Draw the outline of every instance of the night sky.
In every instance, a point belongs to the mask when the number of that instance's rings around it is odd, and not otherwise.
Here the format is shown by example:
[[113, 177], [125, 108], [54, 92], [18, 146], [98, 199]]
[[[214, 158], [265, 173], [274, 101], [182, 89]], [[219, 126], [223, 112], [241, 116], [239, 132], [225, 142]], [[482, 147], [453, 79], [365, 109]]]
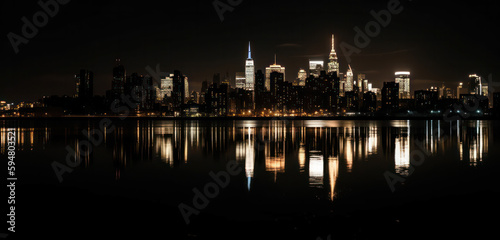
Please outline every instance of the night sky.
[[[38, 100], [44, 95], [74, 95], [74, 74], [83, 68], [94, 71], [94, 94], [104, 95], [111, 86], [112, 72], [116, 58], [120, 58], [128, 73], [147, 74], [146, 65], [155, 68], [158, 63], [161, 71], [170, 73], [177, 69], [190, 78], [190, 90], [200, 91], [202, 81], [211, 80], [214, 73], [229, 73], [234, 80], [234, 72], [243, 72], [247, 53], [248, 41], [252, 42], [252, 53], [257, 69], [263, 69], [274, 62], [274, 54], [278, 55], [278, 63], [286, 67], [286, 77], [289, 82], [295, 79], [299, 68], [307, 68], [309, 59], [327, 59], [330, 49], [331, 33], [336, 35], [336, 48], [342, 72], [346, 73], [347, 65], [345, 57], [339, 46], [342, 41], [354, 46], [354, 27], [364, 28], [367, 23], [374, 20], [369, 11], [386, 10], [388, 1], [329, 0], [291, 1], [266, 1], [244, 0], [230, 12], [224, 12], [224, 21], [220, 20], [212, 0], [202, 1], [164, 1], [162, 6], [156, 1], [137, 1], [130, 3], [109, 0], [91, 1], [74, 0], [60, 7], [56, 15], [49, 20], [27, 44], [20, 44], [18, 54], [14, 52], [7, 36], [10, 31], [21, 36], [24, 16], [31, 20], [34, 14], [43, 9], [34, 1], [5, 0], [0, 3], [1, 9], [1, 77], [0, 100], [11, 102]], [[455, 90], [459, 81], [465, 81], [469, 73], [477, 73], [485, 77], [492, 73], [494, 81], [500, 74], [500, 48], [497, 40], [499, 17], [495, 1], [474, 1], [468, 2], [452, 1], [440, 2], [436, 5], [435, 1], [401, 0], [402, 12], [393, 16], [389, 25], [381, 30], [359, 54], [353, 54], [351, 63], [355, 76], [359, 73], [365, 73], [373, 86], [381, 88], [384, 81], [393, 81], [394, 71], [412, 71], [411, 91], [439, 85], [443, 83]]]

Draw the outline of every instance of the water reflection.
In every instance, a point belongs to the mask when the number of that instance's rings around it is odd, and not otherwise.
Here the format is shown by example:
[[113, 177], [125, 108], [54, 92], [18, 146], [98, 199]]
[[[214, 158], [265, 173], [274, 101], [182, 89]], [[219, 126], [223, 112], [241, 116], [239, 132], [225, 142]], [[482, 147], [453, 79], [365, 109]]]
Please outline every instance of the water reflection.
[[136, 120], [117, 124], [112, 132], [103, 131], [103, 142], [90, 149], [83, 147], [88, 140], [82, 133], [82, 129], [89, 131], [100, 128], [98, 122], [88, 121], [60, 126], [46, 122], [34, 123], [29, 121], [20, 124], [2, 120], [0, 131], [0, 154], [6, 154], [7, 138], [7, 128], [15, 124], [17, 151], [42, 151], [51, 146], [64, 152], [65, 146], [70, 146], [76, 154], [82, 156], [82, 163], [80, 167], [85, 168], [93, 164], [97, 158], [96, 150], [101, 149], [111, 153], [116, 179], [120, 179], [124, 169], [138, 162], [159, 161], [171, 168], [183, 167], [209, 161], [213, 162], [235, 160], [245, 169], [246, 185], [248, 191], [253, 191], [253, 181], [258, 178], [271, 179], [273, 183], [277, 183], [287, 175], [305, 180], [310, 188], [326, 190], [329, 199], [335, 199], [338, 177], [349, 176], [365, 166], [378, 166], [382, 169], [393, 169], [397, 174], [408, 175], [413, 150], [421, 150], [436, 155], [452, 156], [457, 153], [456, 160], [471, 166], [478, 166], [488, 155], [494, 122], [486, 121], [459, 121], [450, 123], [442, 121], [257, 121], [164, 121]]
[[409, 120], [406, 127], [398, 128], [398, 133], [395, 137], [395, 147], [394, 156], [395, 168], [395, 172], [401, 175], [406, 176], [408, 175], [408, 170], [410, 166], [410, 127]]
[[[19, 127], [15, 128], [14, 132], [16, 133], [15, 140], [16, 149], [19, 151], [29, 150], [30, 151], [35, 150], [35, 148], [40, 148], [44, 149], [47, 143], [50, 139], [50, 134], [51, 134], [50, 130], [47, 126], [43, 128], [23, 127]], [[7, 139], [8, 135], [7, 131], [8, 131], [7, 127], [2, 127], [0, 130], [0, 139], [1, 137], [0, 146], [0, 154], [6, 154], [7, 148]], [[3, 125], [5, 126], [5, 122]]]
[[321, 151], [313, 150], [314, 151], [310, 151], [309, 162], [309, 184], [314, 187], [322, 187], [323, 183], [323, 176], [324, 172], [323, 167], [324, 166], [323, 157], [321, 153]]
[[489, 143], [489, 130], [488, 125], [480, 121], [472, 121], [474, 122], [462, 123], [458, 123], [457, 131], [459, 147], [460, 156], [460, 160], [467, 162], [471, 166], [476, 166], [481, 163], [488, 153]]

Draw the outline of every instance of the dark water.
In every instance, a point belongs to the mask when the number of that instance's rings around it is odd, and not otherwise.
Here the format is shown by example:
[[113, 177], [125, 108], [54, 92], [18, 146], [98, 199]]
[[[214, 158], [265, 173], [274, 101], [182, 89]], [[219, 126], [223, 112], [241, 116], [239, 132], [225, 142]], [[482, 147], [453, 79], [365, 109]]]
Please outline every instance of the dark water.
[[[172, 121], [116, 119], [109, 128], [100, 127], [99, 120], [79, 120], [1, 121], [1, 154], [3, 162], [7, 155], [7, 127], [15, 127], [16, 137], [16, 235], [71, 239], [75, 237], [130, 237], [142, 239], [319, 239], [364, 239], [378, 237], [395, 239], [419, 237], [481, 237], [493, 232], [489, 218], [498, 214], [498, 188], [500, 145], [500, 122], [492, 121], [340, 121]], [[189, 225], [179, 209], [180, 204], [194, 213], [188, 216]], [[53, 166], [64, 167], [59, 181]], [[82, 131], [95, 132], [89, 139]], [[2, 216], [6, 215], [7, 207], [2, 207]], [[81, 156], [79, 164], [72, 155]], [[8, 233], [6, 224], [0, 233]], [[227, 164], [234, 164], [232, 170], [228, 171]], [[212, 174], [218, 174], [218, 181], [213, 179]]]

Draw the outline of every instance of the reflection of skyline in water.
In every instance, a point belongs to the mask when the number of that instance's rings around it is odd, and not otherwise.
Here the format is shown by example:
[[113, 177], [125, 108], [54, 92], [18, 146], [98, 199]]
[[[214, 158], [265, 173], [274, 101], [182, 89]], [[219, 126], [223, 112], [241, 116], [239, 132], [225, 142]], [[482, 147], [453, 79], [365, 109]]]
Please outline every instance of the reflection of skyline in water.
[[[327, 189], [330, 193], [329, 197], [333, 199], [339, 175], [353, 173], [358, 165], [371, 159], [393, 159], [393, 170], [398, 174], [407, 175], [413, 150], [423, 149], [433, 154], [449, 154], [454, 151], [459, 153], [459, 160], [473, 166], [479, 165], [488, 154], [493, 121], [463, 121], [448, 123], [441, 121], [315, 121], [223, 121], [219, 122], [199, 121], [162, 121], [136, 120], [117, 125], [113, 132], [103, 134], [103, 144], [93, 147], [93, 151], [79, 150], [78, 146], [86, 139], [81, 132], [83, 128], [89, 131], [99, 126], [96, 122], [88, 122], [62, 127], [51, 127], [46, 123], [40, 123], [36, 126], [16, 127], [16, 143], [17, 151], [43, 151], [48, 146], [55, 144], [69, 146], [83, 156], [81, 168], [91, 165], [97, 160], [95, 150], [103, 147], [111, 153], [116, 174], [116, 179], [120, 179], [122, 170], [135, 162], [150, 161], [160, 161], [172, 168], [180, 167], [194, 163], [211, 160], [235, 160], [244, 167], [248, 191], [252, 189], [253, 179], [268, 175], [274, 183], [278, 183], [284, 174], [306, 177], [309, 187]], [[6, 154], [7, 134], [6, 121], [4, 121], [0, 133], [0, 154]], [[63, 146], [60, 151], [65, 151]]]
[[[480, 121], [473, 121], [463, 125], [461, 128], [457, 128], [457, 133], [459, 146], [460, 156], [460, 160], [468, 162], [472, 166], [477, 166], [483, 159], [488, 153], [489, 133], [488, 126]], [[462, 129], [462, 131], [459, 130]]]
[[407, 126], [399, 128], [399, 134], [395, 138], [395, 148], [394, 152], [395, 172], [401, 175], [406, 176], [408, 175], [408, 170], [410, 166], [410, 126], [408, 120]]

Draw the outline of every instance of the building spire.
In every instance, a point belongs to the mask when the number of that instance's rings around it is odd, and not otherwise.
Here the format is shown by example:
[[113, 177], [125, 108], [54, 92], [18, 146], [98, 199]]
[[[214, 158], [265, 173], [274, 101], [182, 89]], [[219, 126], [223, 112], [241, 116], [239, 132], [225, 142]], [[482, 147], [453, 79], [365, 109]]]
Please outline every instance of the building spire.
[[333, 35], [332, 33], [332, 46], [329, 59], [332, 60], [336, 61], [337, 59], [337, 55], [335, 49], [334, 33]]
[[334, 34], [332, 34], [332, 49], [334, 49]]
[[251, 49], [250, 42], [249, 40], [248, 53], [248, 59], [251, 59]]
[[274, 56], [274, 65], [278, 64], [277, 63], [276, 58], [276, 53]]

